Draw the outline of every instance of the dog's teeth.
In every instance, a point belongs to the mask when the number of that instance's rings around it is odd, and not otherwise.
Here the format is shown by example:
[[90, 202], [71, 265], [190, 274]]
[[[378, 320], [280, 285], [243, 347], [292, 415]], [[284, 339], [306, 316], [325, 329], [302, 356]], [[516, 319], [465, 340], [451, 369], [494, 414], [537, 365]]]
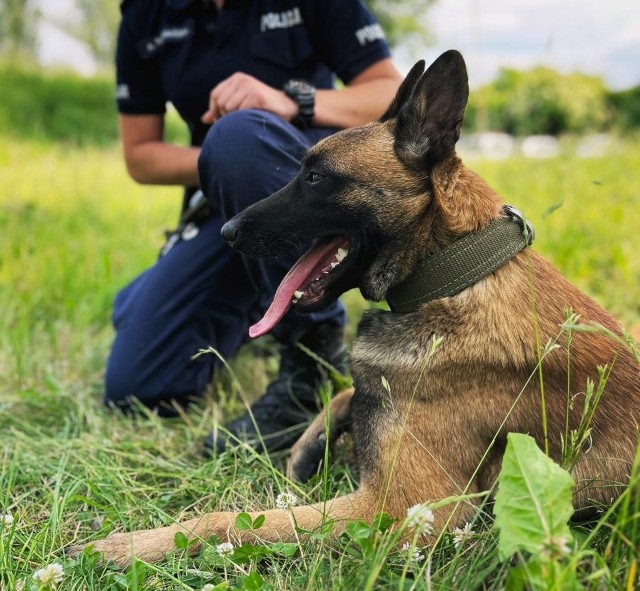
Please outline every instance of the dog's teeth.
[[298, 301], [302, 298], [303, 294], [303, 292], [301, 291], [295, 291], [292, 298], [292, 303], [298, 303]]
[[339, 248], [335, 256], [339, 263], [340, 262], [346, 257], [348, 252], [347, 250], [343, 248]]
[[338, 266], [339, 262], [332, 262], [330, 266], [331, 266], [331, 269], [336, 268], [334, 267]]

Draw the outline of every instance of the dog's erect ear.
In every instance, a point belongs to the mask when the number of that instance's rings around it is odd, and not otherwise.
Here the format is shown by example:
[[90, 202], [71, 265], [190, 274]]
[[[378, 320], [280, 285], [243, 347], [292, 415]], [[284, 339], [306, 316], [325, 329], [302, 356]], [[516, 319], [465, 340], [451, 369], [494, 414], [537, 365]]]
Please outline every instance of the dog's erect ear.
[[444, 53], [434, 61], [414, 87], [409, 100], [398, 110], [395, 134], [395, 148], [398, 158], [407, 166], [413, 169], [420, 169], [430, 166], [443, 159], [454, 151], [455, 145], [459, 137], [469, 93], [467, 72], [463, 56], [457, 51], [451, 50]]
[[400, 86], [392, 102], [386, 111], [379, 120], [381, 123], [397, 116], [401, 108], [407, 103], [411, 96], [415, 87], [423, 73], [425, 68], [425, 60], [419, 60], [412, 68]]

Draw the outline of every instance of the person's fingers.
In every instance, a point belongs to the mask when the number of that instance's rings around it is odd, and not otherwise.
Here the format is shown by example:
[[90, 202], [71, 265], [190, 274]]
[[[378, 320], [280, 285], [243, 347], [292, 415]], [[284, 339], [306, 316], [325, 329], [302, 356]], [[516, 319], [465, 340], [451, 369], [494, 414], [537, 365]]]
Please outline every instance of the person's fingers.
[[202, 115], [201, 120], [206, 123], [213, 123], [224, 114], [224, 110], [222, 107], [226, 101], [226, 97], [233, 93], [235, 87], [235, 83], [233, 77], [230, 77], [220, 83], [210, 92], [209, 99], [209, 109]]
[[251, 108], [253, 101], [252, 96], [246, 88], [239, 87], [234, 90], [236, 91], [227, 98], [226, 97], [225, 103], [220, 105], [222, 111], [228, 113], [240, 109], [242, 104], [248, 105], [241, 108]]

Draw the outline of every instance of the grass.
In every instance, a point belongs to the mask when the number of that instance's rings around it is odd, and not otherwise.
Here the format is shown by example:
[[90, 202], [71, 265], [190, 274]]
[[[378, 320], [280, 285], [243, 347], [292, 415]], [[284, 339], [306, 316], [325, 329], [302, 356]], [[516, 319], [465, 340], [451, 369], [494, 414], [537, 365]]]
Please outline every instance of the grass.
[[[212, 461], [200, 456], [201, 441], [221, 414], [239, 409], [232, 385], [221, 387], [221, 405], [207, 404], [178, 419], [162, 421], [149, 414], [130, 420], [105, 412], [100, 403], [103, 368], [112, 335], [109, 320], [111, 303], [118, 288], [155, 260], [164, 229], [174, 222], [180, 202], [179, 190], [138, 187], [127, 178], [119, 149], [41, 143], [6, 137], [0, 143], [0, 413], [0, 514], [11, 512], [14, 524], [0, 527], [0, 590], [29, 589], [33, 571], [51, 562], [64, 561], [61, 549], [75, 542], [101, 537], [113, 530], [153, 527], [221, 508], [241, 511], [272, 507], [277, 493], [288, 489], [304, 499], [317, 500], [356, 489], [357, 477], [348, 466], [338, 461], [321, 477], [302, 487], [285, 480], [282, 458], [271, 462], [241, 450]], [[613, 155], [587, 160], [565, 157], [545, 161], [513, 159], [502, 162], [469, 162], [511, 203], [521, 208], [533, 221], [537, 232], [536, 245], [572, 280], [612, 312], [637, 336], [640, 332], [640, 236], [637, 225], [640, 144], [620, 144]], [[516, 563], [499, 562], [496, 539], [485, 514], [479, 512], [472, 541], [456, 549], [449, 535], [418, 566], [387, 544], [389, 534], [357, 524], [331, 551], [321, 539], [293, 559], [283, 550], [257, 565], [224, 563], [211, 551], [196, 559], [178, 555], [156, 566], [139, 565], [127, 573], [96, 565], [90, 556], [65, 563], [65, 577], [60, 590], [199, 589], [206, 583], [227, 583], [244, 588], [286, 589], [362, 589], [366, 588], [503, 589]], [[616, 508], [577, 534], [579, 545], [568, 560], [584, 588], [632, 589], [636, 578], [640, 510], [637, 479]], [[245, 350], [232, 365], [246, 391], [258, 394], [271, 368]], [[354, 291], [345, 297], [354, 323], [366, 305]], [[346, 446], [338, 455], [349, 457]]]

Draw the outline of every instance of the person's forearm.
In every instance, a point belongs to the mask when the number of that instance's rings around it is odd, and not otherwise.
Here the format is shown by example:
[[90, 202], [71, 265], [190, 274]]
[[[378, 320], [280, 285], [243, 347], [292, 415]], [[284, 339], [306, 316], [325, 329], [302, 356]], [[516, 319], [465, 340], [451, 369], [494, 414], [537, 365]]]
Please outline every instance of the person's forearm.
[[184, 147], [157, 141], [150, 141], [137, 144], [129, 148], [126, 157], [127, 170], [133, 179], [138, 182], [144, 184], [198, 186], [197, 162], [200, 151], [199, 147]]
[[345, 128], [366, 124], [379, 118], [384, 112], [392, 100], [398, 88], [399, 79], [390, 78], [372, 80], [338, 90], [317, 90], [316, 97], [314, 124], [318, 126]]

